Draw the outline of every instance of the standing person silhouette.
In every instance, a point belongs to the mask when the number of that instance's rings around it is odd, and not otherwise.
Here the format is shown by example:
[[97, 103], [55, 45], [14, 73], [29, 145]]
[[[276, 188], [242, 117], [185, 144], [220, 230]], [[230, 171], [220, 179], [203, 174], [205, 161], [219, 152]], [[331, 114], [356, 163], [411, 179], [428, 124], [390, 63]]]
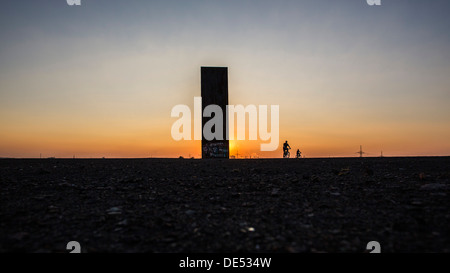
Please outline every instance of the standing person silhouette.
[[288, 153], [289, 151], [290, 148], [291, 150], [290, 144], [289, 146], [287, 139], [283, 145], [283, 158], [289, 157]]

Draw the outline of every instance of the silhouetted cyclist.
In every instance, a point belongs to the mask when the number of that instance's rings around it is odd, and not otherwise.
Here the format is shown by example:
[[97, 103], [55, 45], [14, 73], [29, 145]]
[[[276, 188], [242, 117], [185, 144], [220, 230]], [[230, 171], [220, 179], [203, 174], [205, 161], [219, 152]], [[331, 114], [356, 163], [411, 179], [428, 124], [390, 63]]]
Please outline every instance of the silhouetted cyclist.
[[296, 156], [296, 158], [301, 158], [301, 153], [299, 149], [297, 149]]
[[286, 141], [283, 145], [283, 158], [289, 158], [290, 155], [289, 150], [290, 148], [291, 150], [290, 144], [289, 146], [287, 139]]

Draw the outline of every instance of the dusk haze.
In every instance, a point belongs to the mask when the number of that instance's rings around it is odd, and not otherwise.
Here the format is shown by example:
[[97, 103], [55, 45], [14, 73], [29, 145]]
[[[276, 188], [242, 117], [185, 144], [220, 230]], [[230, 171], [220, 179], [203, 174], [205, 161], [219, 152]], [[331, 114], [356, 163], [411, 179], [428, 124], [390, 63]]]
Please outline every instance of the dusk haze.
[[82, 6], [70, 6], [63, 0], [53, 1], [3, 1], [0, 12], [0, 157], [36, 158], [47, 157], [111, 158], [176, 157], [201, 157], [201, 141], [174, 141], [170, 131], [175, 119], [170, 116], [171, 108], [180, 103], [193, 107], [193, 98], [200, 95], [200, 67], [205, 66], [228, 66], [229, 103], [235, 105], [280, 105], [280, 145], [276, 152], [260, 152], [260, 141], [231, 141], [230, 155], [280, 157], [282, 143], [286, 140], [299, 147], [306, 157], [356, 157], [360, 144], [369, 156], [412, 156], [450, 156], [450, 37], [449, 1], [383, 1], [382, 6], [369, 6], [365, 0], [333, 1], [268, 1], [264, 0], [190, 1], [82, 1]]

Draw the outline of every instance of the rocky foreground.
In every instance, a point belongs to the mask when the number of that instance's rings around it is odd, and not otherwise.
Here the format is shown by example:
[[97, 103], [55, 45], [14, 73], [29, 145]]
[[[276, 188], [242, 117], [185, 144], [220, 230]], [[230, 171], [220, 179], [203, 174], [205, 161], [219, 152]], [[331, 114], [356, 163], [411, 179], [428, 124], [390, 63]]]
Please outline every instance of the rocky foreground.
[[69, 241], [79, 241], [84, 252], [364, 252], [369, 241], [379, 241], [382, 252], [450, 252], [450, 157], [436, 158], [377, 158], [311, 159], [210, 160], [168, 159], [0, 159], [0, 252], [67, 252], [66, 246]]

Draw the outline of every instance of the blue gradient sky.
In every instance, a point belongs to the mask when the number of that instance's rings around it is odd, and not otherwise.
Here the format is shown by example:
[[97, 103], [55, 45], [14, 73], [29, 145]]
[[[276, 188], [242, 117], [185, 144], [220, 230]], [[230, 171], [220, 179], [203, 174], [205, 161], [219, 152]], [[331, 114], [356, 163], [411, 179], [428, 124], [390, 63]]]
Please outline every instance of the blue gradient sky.
[[[81, 7], [68, 6], [65, 0], [45, 1], [2, 1], [0, 15], [0, 156], [35, 157], [42, 153], [46, 156], [78, 157], [127, 157], [200, 155], [199, 142], [176, 142], [171, 139], [170, 129], [174, 119], [170, 117], [170, 110], [176, 104], [193, 105], [193, 97], [200, 95], [200, 66], [229, 66], [230, 104], [280, 104], [280, 141], [288, 139], [294, 149], [298, 147], [308, 156], [354, 156], [361, 143], [369, 154], [376, 156], [383, 150], [385, 155], [450, 155], [450, 16], [450, 1], [382, 0], [382, 6], [368, 6], [365, 0], [331, 1], [321, 0], [263, 1], [235, 0], [207, 1], [122, 1], [82, 0]], [[280, 152], [260, 153], [258, 142], [236, 143], [242, 153], [264, 156], [279, 156]]]

